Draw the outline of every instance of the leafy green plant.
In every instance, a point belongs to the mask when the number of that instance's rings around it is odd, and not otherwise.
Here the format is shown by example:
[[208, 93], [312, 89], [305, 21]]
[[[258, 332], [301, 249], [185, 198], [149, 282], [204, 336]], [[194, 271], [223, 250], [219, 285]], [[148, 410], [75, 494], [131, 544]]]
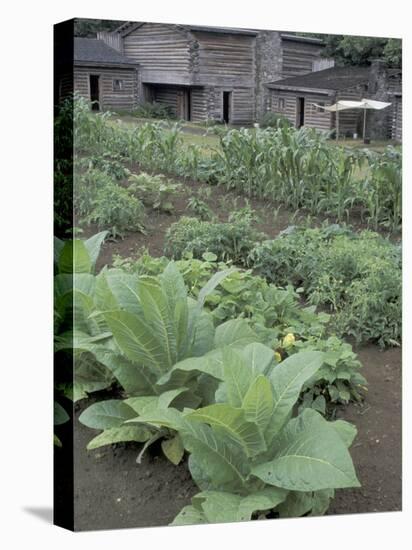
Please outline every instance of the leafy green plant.
[[259, 120], [259, 126], [262, 128], [266, 128], [270, 127], [274, 128], [283, 127], [291, 127], [292, 125], [290, 121], [285, 117], [276, 113], [272, 112], [266, 112]]
[[272, 350], [260, 344], [249, 344], [242, 351], [227, 347], [210, 353], [206, 357], [189, 359], [174, 367], [173, 373], [191, 370], [215, 377], [219, 381], [215, 403], [199, 409], [180, 412], [174, 408], [154, 408], [128, 420], [127, 424], [171, 428], [178, 432], [183, 446], [189, 453], [189, 469], [195, 482], [201, 490], [174, 520], [173, 524], [183, 524], [249, 520], [255, 512], [271, 513], [281, 517], [290, 517], [310, 513], [320, 515], [326, 511], [335, 489], [359, 486], [348, 448], [356, 435], [356, 428], [343, 421], [329, 422], [313, 409], [306, 409], [295, 418], [292, 413], [303, 384], [322, 366], [323, 358], [321, 352], [301, 352], [274, 366]]
[[[100, 333], [94, 334], [78, 330], [75, 334], [62, 335], [59, 342], [62, 347], [72, 343], [78, 353], [91, 353], [95, 359], [110, 371], [129, 397], [127, 401], [119, 400], [94, 404], [82, 414], [80, 420], [90, 427], [108, 429], [115, 427], [120, 428], [122, 423], [127, 417], [121, 417], [122, 421], [114, 426], [111, 414], [107, 424], [102, 424], [100, 409], [113, 408], [119, 420], [119, 410], [128, 411], [131, 406], [135, 413], [145, 409], [147, 404], [167, 405], [171, 403], [191, 406], [199, 404], [202, 399], [202, 389], [197, 380], [191, 377], [169, 385], [161, 380], [176, 363], [187, 357], [200, 356], [212, 349], [214, 342], [214, 329], [211, 317], [203, 308], [205, 298], [227, 275], [229, 271], [217, 272], [200, 291], [197, 301], [189, 298], [181, 275], [173, 263], [169, 263], [161, 275], [157, 277], [129, 275], [116, 270], [105, 270], [96, 278], [95, 295], [95, 311], [93, 317], [100, 321]], [[110, 433], [98, 438], [107, 443]], [[116, 442], [120, 436], [117, 430]]]
[[140, 104], [133, 111], [133, 115], [139, 118], [148, 118], [169, 119], [176, 118], [169, 107], [163, 104], [158, 103], [154, 102], [145, 102]]
[[181, 190], [181, 184], [174, 183], [167, 179], [162, 175], [151, 175], [143, 172], [139, 174], [132, 174], [129, 178], [130, 186], [127, 188], [136, 195], [146, 206], [150, 206], [151, 208], [165, 212], [172, 212], [174, 208], [173, 205], [172, 198], [178, 195]]
[[219, 260], [230, 260], [241, 265], [256, 242], [265, 236], [252, 228], [250, 219], [246, 215], [237, 219], [233, 218], [225, 223], [216, 223], [198, 220], [197, 218], [183, 217], [177, 222], [171, 225], [166, 235], [165, 248], [165, 253], [178, 260], [190, 252], [196, 258], [201, 258], [205, 252], [213, 252]]
[[137, 231], [144, 232], [145, 222], [145, 214], [144, 207], [140, 200], [133, 196], [131, 191], [116, 184], [108, 184], [100, 189], [92, 202], [92, 207], [89, 213], [84, 217], [84, 221], [88, 224], [95, 224], [99, 229], [103, 228], [110, 229], [111, 232], [117, 235], [121, 235], [126, 231]]
[[187, 205], [188, 209], [198, 218], [203, 221], [209, 221], [214, 219], [215, 215], [213, 211], [205, 201], [195, 196], [189, 198]]
[[[54, 322], [56, 361], [59, 365], [58, 374], [56, 378], [56, 386], [65, 396], [74, 401], [87, 397], [88, 393], [110, 387], [114, 379], [110, 371], [100, 364], [89, 354], [78, 354], [73, 350], [74, 334], [78, 331], [86, 331], [94, 335], [100, 331], [99, 325], [90, 316], [94, 310], [95, 266], [102, 244], [108, 233], [104, 231], [86, 240], [77, 239], [65, 241], [55, 238], [54, 316]], [[65, 345], [61, 346], [61, 338], [65, 339]]]

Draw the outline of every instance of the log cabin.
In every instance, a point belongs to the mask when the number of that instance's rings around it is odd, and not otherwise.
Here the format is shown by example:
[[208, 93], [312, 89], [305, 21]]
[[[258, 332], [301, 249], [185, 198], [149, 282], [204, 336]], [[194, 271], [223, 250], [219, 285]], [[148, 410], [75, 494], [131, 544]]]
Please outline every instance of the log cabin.
[[127, 22], [111, 33], [105, 32], [98, 33], [98, 37], [127, 57], [139, 64], [139, 102], [156, 102], [168, 107], [171, 113], [178, 118], [197, 122], [211, 120], [235, 124], [251, 124], [265, 112], [267, 92], [265, 82], [296, 74], [304, 74], [313, 70], [316, 62], [322, 62], [320, 56], [323, 46], [322, 40], [297, 36], [277, 31], [268, 31], [155, 23], [139, 23]]
[[[267, 110], [286, 118], [297, 128], [304, 126], [326, 131], [336, 130], [336, 115], [321, 108], [335, 103], [339, 100], [359, 100], [364, 97], [392, 103], [389, 108], [378, 112], [371, 111], [367, 113], [368, 121], [369, 137], [401, 141], [402, 130], [401, 69], [387, 69], [381, 60], [374, 60], [370, 66], [334, 67], [298, 76], [277, 80], [266, 85], [269, 91]], [[353, 137], [353, 135], [362, 133], [362, 113], [358, 110], [347, 110], [339, 112], [339, 136]]]
[[74, 90], [91, 102], [91, 110], [110, 110], [125, 111], [130, 110], [135, 106], [137, 99], [137, 73], [138, 67], [135, 61], [128, 58], [115, 49], [109, 46], [103, 41], [91, 38], [74, 38], [74, 61], [73, 65], [74, 81]]

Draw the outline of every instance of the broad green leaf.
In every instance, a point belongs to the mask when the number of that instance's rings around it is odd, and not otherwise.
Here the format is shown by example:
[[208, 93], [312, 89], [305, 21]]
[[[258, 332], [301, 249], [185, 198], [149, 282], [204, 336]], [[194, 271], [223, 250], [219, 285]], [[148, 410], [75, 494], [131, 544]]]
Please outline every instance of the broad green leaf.
[[205, 491], [196, 495], [192, 499], [193, 504], [196, 508], [198, 501], [209, 523], [214, 523], [223, 522], [246, 521], [250, 520], [254, 512], [270, 510], [282, 502], [286, 497], [288, 491], [272, 487], [268, 487], [244, 497], [230, 493], [218, 491]]
[[200, 311], [203, 307], [205, 300], [224, 279], [231, 273], [236, 270], [233, 268], [221, 271], [215, 273], [203, 287], [199, 292], [198, 297], [197, 306]]
[[242, 488], [246, 483], [246, 478], [249, 472], [249, 468], [246, 455], [240, 446], [236, 446], [232, 444], [223, 436], [214, 432], [210, 427], [202, 423], [197, 423], [186, 418], [186, 422], [180, 427], [180, 434], [182, 438], [185, 449], [192, 453], [196, 464], [196, 467], [202, 471], [202, 478], [213, 480], [213, 485], [217, 488], [227, 490], [234, 488]]
[[274, 404], [271, 385], [268, 379], [263, 375], [259, 375], [254, 381], [243, 398], [242, 407], [245, 413], [245, 417], [247, 420], [256, 424], [263, 434], [271, 417]]
[[179, 380], [184, 382], [187, 378], [186, 373], [202, 373], [210, 375], [219, 380], [223, 380], [223, 374], [221, 354], [220, 351], [213, 351], [200, 357], [192, 357], [179, 362], [167, 373], [158, 380], [158, 385], [162, 385], [172, 383], [178, 383]]
[[159, 278], [164, 293], [167, 298], [171, 314], [173, 317], [177, 304], [181, 302], [186, 303], [187, 301], [187, 292], [183, 277], [176, 265], [174, 261], [170, 261]]
[[60, 448], [62, 447], [62, 445], [61, 441], [58, 437], [58, 436], [54, 434], [53, 439], [53, 441], [54, 445]]
[[246, 363], [251, 371], [255, 377], [259, 374], [267, 374], [270, 367], [273, 363], [274, 359], [274, 353], [272, 349], [258, 342], [254, 342], [247, 345], [242, 351], [242, 355]]
[[104, 240], [109, 233], [108, 231], [102, 231], [91, 237], [85, 241], [84, 240], [84, 245], [87, 250], [90, 260], [93, 271], [100, 252], [101, 246]]
[[228, 347], [223, 349], [223, 367], [225, 388], [229, 404], [235, 407], [241, 407], [246, 394], [254, 378], [254, 373], [250, 371], [241, 354], [230, 348]]
[[155, 385], [156, 377], [150, 370], [142, 365], [137, 365], [121, 355], [116, 345], [113, 341], [111, 333], [103, 334], [93, 337], [79, 331], [76, 331], [72, 333], [68, 333], [65, 339], [58, 338], [59, 349], [69, 348], [73, 347], [77, 352], [90, 352], [98, 362], [105, 366], [113, 375], [117, 379], [119, 383], [129, 395], [138, 395], [157, 394], [158, 390]]
[[305, 409], [300, 416], [290, 421], [275, 440], [273, 447], [277, 449], [273, 459], [265, 463], [257, 465], [252, 468], [252, 474], [261, 479], [267, 484], [295, 491], [315, 491], [325, 489], [353, 487], [359, 486], [351, 458], [343, 441], [334, 428], [318, 413], [311, 409]]
[[107, 429], [121, 426], [124, 422], [135, 415], [135, 412], [122, 400], [106, 400], [91, 405], [80, 415], [79, 420], [80, 422], [90, 428], [99, 429]]
[[313, 492], [305, 492], [293, 491], [288, 494], [286, 500], [278, 506], [277, 510], [280, 517], [300, 517], [306, 514], [311, 511], [313, 504]]
[[269, 445], [273, 438], [283, 426], [299, 396], [302, 387], [305, 381], [313, 375], [321, 366], [323, 362], [323, 354], [320, 352], [310, 352], [299, 352], [287, 358], [274, 368], [269, 378], [271, 382], [273, 391], [274, 405], [272, 416], [265, 434], [266, 440]]
[[109, 269], [101, 272], [96, 278], [96, 286], [95, 299], [96, 307], [103, 311], [121, 309], [136, 315], [141, 315], [142, 311], [138, 290], [138, 283], [139, 277], [134, 274], [129, 274], [117, 269]]
[[54, 425], [60, 425], [65, 423], [69, 421], [71, 419], [66, 411], [58, 402], [54, 401]]
[[58, 273], [90, 273], [92, 269], [91, 259], [83, 241], [76, 239], [74, 240], [66, 241], [60, 253], [58, 264]]
[[249, 325], [245, 319], [237, 319], [235, 320], [230, 320], [218, 326], [215, 333], [215, 347], [231, 346], [232, 347], [243, 347], [251, 343], [257, 342], [258, 338], [256, 334]]
[[213, 430], [237, 444], [241, 445], [245, 452], [249, 456], [253, 456], [266, 450], [264, 439], [255, 424], [246, 420], [244, 411], [223, 403], [219, 403], [204, 407], [199, 409], [187, 415], [186, 418], [206, 423], [212, 426]]
[[[214, 345], [214, 340], [215, 330], [212, 317], [209, 312], [203, 311], [197, 318], [196, 325], [193, 331], [193, 335], [190, 346], [185, 354], [195, 357], [204, 355], [212, 349]], [[193, 308], [189, 307], [189, 325], [193, 324]]]
[[352, 424], [343, 420], [335, 420], [337, 421], [330, 422], [329, 425], [334, 428], [348, 449], [351, 446], [357, 434], [357, 428]]
[[138, 442], [144, 442], [151, 438], [152, 432], [144, 426], [120, 426], [117, 427], [106, 429], [100, 434], [94, 438], [88, 443], [87, 448], [89, 450], [95, 449], [107, 445], [109, 445], [120, 442], [129, 442], [133, 441]]
[[157, 427], [163, 427], [179, 431], [181, 424], [181, 413], [177, 410], [173, 408], [153, 407], [151, 405], [145, 409], [140, 416], [131, 418], [126, 420], [126, 424], [143, 423], [156, 426]]
[[184, 453], [184, 448], [180, 436], [177, 434], [176, 436], [170, 439], [164, 439], [161, 443], [162, 450], [165, 455], [168, 459], [171, 462], [175, 465], [178, 465], [181, 461], [183, 457]]
[[184, 507], [174, 519], [170, 525], [190, 525], [203, 524], [208, 523], [205, 517], [204, 513], [198, 510], [192, 505], [189, 505]]
[[177, 359], [176, 333], [174, 323], [174, 318], [171, 314], [168, 301], [158, 281], [154, 278], [147, 278], [139, 280], [139, 296], [145, 319], [158, 340], [164, 348], [167, 359], [167, 363], [170, 367], [176, 363]]
[[157, 335], [153, 335], [153, 330], [139, 317], [124, 311], [117, 311], [104, 314], [104, 317], [112, 332], [117, 344], [126, 357], [132, 361], [147, 367], [159, 376], [169, 369], [171, 366], [168, 361], [168, 357], [164, 349], [164, 342], [158, 340]]

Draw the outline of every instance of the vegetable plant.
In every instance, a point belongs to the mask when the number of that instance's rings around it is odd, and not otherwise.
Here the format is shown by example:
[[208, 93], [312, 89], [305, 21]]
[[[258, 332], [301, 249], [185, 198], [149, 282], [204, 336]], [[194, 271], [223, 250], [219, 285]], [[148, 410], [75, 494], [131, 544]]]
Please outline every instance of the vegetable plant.
[[193, 370], [216, 378], [219, 382], [215, 397], [216, 402], [205, 407], [180, 411], [172, 407], [155, 407], [134, 418], [128, 420], [126, 424], [172, 428], [178, 432], [183, 446], [189, 452], [189, 470], [200, 491], [174, 520], [173, 524], [207, 523], [249, 520], [256, 512], [271, 513], [282, 518], [306, 514], [323, 514], [327, 509], [335, 489], [360, 486], [348, 450], [357, 430], [345, 421], [328, 422], [314, 409], [305, 409], [299, 416], [293, 417], [293, 408], [299, 396], [302, 386], [322, 365], [323, 359], [321, 352], [300, 352], [274, 366], [273, 351], [265, 346], [253, 343], [241, 350], [227, 347], [200, 358], [189, 359], [174, 367], [173, 372]]

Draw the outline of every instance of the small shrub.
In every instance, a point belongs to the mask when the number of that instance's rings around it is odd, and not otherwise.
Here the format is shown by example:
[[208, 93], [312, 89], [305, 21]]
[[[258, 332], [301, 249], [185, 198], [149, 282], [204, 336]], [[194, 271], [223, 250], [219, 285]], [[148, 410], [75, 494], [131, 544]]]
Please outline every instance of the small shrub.
[[292, 123], [285, 117], [276, 113], [272, 112], [267, 112], [259, 119], [259, 123], [260, 127], [265, 128], [271, 127], [272, 128], [287, 128], [292, 127]]
[[154, 209], [166, 212], [171, 212], [174, 208], [171, 199], [179, 193], [181, 189], [181, 184], [174, 183], [168, 180], [162, 175], [151, 175], [143, 172], [138, 175], [132, 174], [129, 178], [130, 185], [128, 189], [132, 192], [147, 206], [149, 206]]
[[215, 216], [212, 210], [206, 202], [199, 198], [193, 195], [188, 201], [188, 209], [198, 218], [203, 221], [208, 220], [212, 220]]
[[139, 118], [171, 119], [176, 117], [169, 106], [154, 102], [145, 102], [140, 104], [137, 108], [133, 110], [133, 115]]
[[93, 202], [93, 206], [90, 212], [85, 219], [86, 223], [91, 224], [96, 224], [98, 228], [103, 228], [110, 229], [113, 233], [121, 235], [124, 231], [144, 231], [144, 222], [145, 216], [143, 204], [128, 190], [116, 184], [109, 184], [98, 190], [97, 194]]
[[189, 253], [195, 258], [201, 258], [205, 252], [211, 252], [215, 254], [218, 260], [231, 260], [236, 264], [244, 265], [248, 254], [258, 241], [266, 236], [251, 228], [250, 220], [246, 217], [224, 223], [217, 223], [197, 220], [197, 218], [183, 217], [169, 228], [166, 237], [165, 253], [176, 259], [180, 259]]

